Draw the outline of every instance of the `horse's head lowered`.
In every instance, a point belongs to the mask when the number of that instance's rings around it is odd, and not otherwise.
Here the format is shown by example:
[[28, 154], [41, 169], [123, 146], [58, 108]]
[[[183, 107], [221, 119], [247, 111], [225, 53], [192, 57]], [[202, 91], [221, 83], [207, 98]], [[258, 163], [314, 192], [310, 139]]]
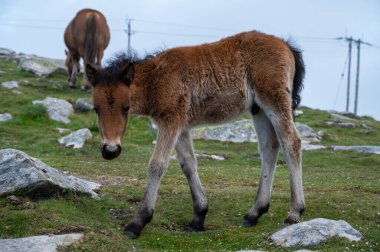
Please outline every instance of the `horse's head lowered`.
[[65, 64], [68, 70], [68, 78], [69, 86], [71, 87], [75, 87], [76, 83], [76, 77], [80, 71], [79, 57], [75, 57], [70, 51], [65, 50], [66, 58]]
[[134, 67], [133, 63], [128, 62], [124, 64], [112, 64], [106, 68], [102, 68], [87, 63], [86, 70], [87, 77], [92, 86], [92, 90], [94, 109], [98, 117], [98, 122], [102, 140], [102, 144], [101, 151], [104, 158], [110, 160], [115, 158], [121, 153], [121, 139], [125, 131], [128, 120], [129, 109], [131, 105], [131, 90], [130, 86], [134, 77]]

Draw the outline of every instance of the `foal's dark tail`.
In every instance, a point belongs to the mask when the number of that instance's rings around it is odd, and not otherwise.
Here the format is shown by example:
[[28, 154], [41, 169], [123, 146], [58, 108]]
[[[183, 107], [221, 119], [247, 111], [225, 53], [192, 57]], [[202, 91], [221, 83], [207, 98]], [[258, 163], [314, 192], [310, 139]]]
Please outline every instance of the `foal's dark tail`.
[[87, 63], [95, 63], [95, 58], [97, 54], [98, 49], [98, 45], [96, 33], [97, 27], [97, 19], [96, 15], [91, 15], [87, 21], [86, 23], [85, 40], [85, 51]]
[[295, 72], [293, 85], [292, 96], [292, 109], [294, 114], [294, 111], [300, 103], [301, 102], [301, 98], [300, 93], [303, 87], [303, 81], [305, 73], [305, 67], [303, 59], [301, 50], [294, 46], [290, 41], [286, 41], [286, 43], [291, 51], [294, 57], [295, 61]]

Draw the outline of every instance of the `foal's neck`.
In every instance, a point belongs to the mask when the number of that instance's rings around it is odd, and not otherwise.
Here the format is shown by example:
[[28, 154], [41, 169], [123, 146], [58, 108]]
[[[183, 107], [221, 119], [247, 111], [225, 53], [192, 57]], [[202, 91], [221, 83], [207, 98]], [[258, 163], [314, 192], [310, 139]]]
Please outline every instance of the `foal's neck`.
[[132, 83], [130, 87], [131, 87], [131, 113], [138, 115], [145, 115], [150, 116], [150, 110], [148, 104], [150, 98], [147, 93], [147, 87], [152, 84], [152, 80], [154, 75], [154, 68], [152, 63], [148, 60], [141, 62], [135, 64], [135, 78]]

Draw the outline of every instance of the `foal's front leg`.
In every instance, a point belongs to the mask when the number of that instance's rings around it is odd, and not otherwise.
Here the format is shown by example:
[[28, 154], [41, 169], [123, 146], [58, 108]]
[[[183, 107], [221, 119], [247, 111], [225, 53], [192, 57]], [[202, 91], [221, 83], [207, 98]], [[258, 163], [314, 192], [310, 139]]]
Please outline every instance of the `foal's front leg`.
[[157, 195], [159, 185], [161, 179], [165, 172], [168, 165], [170, 154], [173, 147], [177, 139], [178, 135], [178, 129], [172, 129], [169, 127], [161, 127], [159, 126], [156, 146], [148, 166], [148, 172], [147, 183], [145, 193], [143, 199], [137, 212], [133, 220], [126, 226], [124, 230], [125, 234], [131, 238], [137, 238], [146, 224], [150, 222], [153, 216]]

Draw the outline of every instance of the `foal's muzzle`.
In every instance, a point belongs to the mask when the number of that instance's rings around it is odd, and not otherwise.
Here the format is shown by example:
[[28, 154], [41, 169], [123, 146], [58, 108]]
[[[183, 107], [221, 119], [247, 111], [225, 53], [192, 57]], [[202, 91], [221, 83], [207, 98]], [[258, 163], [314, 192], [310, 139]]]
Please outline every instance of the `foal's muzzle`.
[[104, 159], [111, 160], [117, 157], [118, 157], [121, 152], [121, 146], [119, 145], [115, 145], [103, 144], [101, 148], [102, 155]]

